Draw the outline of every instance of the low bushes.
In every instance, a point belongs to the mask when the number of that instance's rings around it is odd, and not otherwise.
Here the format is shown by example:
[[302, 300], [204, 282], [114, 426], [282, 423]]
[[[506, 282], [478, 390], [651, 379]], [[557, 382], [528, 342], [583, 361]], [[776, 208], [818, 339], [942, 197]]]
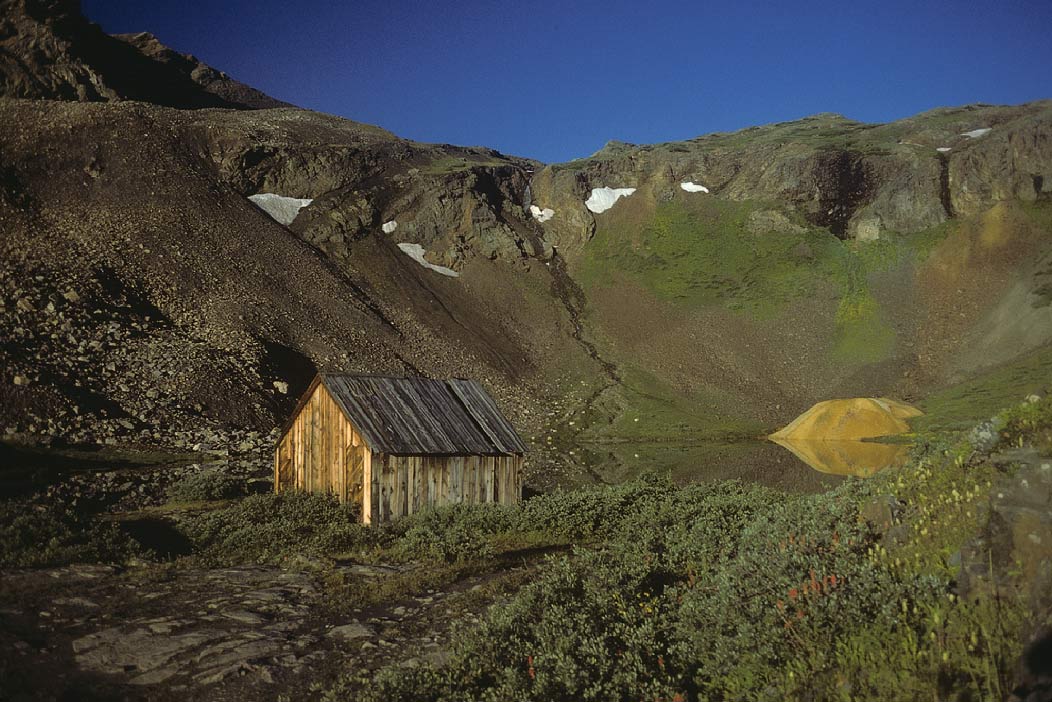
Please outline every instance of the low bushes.
[[359, 524], [354, 509], [327, 495], [296, 494], [248, 496], [230, 507], [184, 518], [178, 526], [194, 545], [195, 556], [203, 561], [222, 564], [245, 563], [279, 563], [299, 557], [316, 557], [371, 547], [377, 543], [381, 535], [368, 527]]
[[57, 566], [77, 562], [121, 562], [136, 551], [134, 543], [113, 523], [61, 506], [44, 506], [25, 501], [0, 501], [0, 568]]
[[180, 502], [193, 502], [229, 499], [246, 495], [246, 486], [244, 480], [231, 476], [217, 470], [205, 470], [187, 476], [175, 482], [168, 488], [167, 495], [170, 500]]
[[[461, 636], [448, 665], [383, 669], [374, 675], [348, 675], [326, 693], [328, 699], [403, 701], [488, 700], [827, 700], [1002, 699], [1021, 649], [1020, 633], [1026, 610], [1010, 587], [987, 590], [963, 602], [956, 595], [955, 578], [960, 549], [982, 532], [987, 516], [981, 505], [999, 472], [958, 437], [932, 440], [911, 467], [863, 480], [852, 480], [822, 495], [792, 496], [737, 482], [680, 488], [650, 476], [623, 485], [537, 497], [516, 508], [454, 512], [432, 517], [432, 532], [407, 530], [424, 545], [464, 527], [474, 540], [467, 553], [510, 533], [544, 533], [551, 539], [580, 544], [571, 555], [555, 559], [504, 606], [494, 608], [478, 628]], [[1049, 405], [1044, 401], [1003, 413], [1000, 446], [1042, 437]], [[860, 517], [864, 506], [891, 501], [901, 513], [901, 523], [869, 524]]]

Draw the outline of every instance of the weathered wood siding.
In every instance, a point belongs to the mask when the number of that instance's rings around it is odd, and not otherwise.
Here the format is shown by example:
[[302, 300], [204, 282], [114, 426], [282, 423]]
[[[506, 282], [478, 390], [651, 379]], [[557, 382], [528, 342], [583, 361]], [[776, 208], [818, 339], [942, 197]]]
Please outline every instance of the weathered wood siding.
[[523, 457], [515, 455], [495, 456], [412, 456], [374, 453], [370, 478], [370, 521], [378, 523], [415, 513], [428, 508], [456, 503], [475, 503], [492, 502], [512, 505], [520, 501], [522, 492], [521, 473]]
[[334, 494], [343, 502], [352, 502], [364, 508], [364, 487], [372, 452], [335, 402], [324, 385], [319, 382], [277, 447], [275, 458], [275, 492], [291, 491], [326, 492]]
[[521, 500], [523, 455], [406, 455], [373, 452], [323, 383], [316, 383], [278, 444], [275, 454], [274, 478], [275, 492], [300, 491], [336, 494], [341, 501], [360, 505], [363, 523], [382, 523], [432, 507], [455, 503], [492, 502], [511, 505]]

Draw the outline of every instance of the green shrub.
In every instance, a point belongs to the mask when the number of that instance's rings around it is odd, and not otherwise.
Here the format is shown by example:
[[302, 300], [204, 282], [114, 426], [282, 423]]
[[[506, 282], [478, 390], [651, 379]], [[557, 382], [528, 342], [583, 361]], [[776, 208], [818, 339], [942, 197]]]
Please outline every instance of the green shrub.
[[246, 485], [244, 480], [228, 475], [218, 470], [205, 470], [187, 476], [175, 482], [167, 489], [168, 500], [180, 502], [191, 502], [229, 499], [242, 496], [246, 493]]
[[647, 473], [625, 483], [612, 486], [585, 488], [572, 491], [559, 491], [535, 497], [522, 503], [514, 515], [514, 529], [521, 532], [541, 531], [563, 539], [576, 540], [593, 540], [613, 533], [618, 530], [624, 517], [644, 503], [664, 500], [676, 492], [676, 488], [669, 480]]
[[[491, 609], [481, 626], [460, 636], [449, 663], [441, 668], [385, 669], [367, 679], [364, 675], [346, 677], [326, 693], [329, 699], [384, 700], [608, 700], [612, 699], [713, 700], [1001, 698], [1021, 647], [1018, 635], [1025, 608], [1006, 593], [962, 603], [953, 596], [954, 569], [947, 567], [947, 555], [977, 533], [981, 524], [975, 503], [993, 468], [961, 461], [961, 439], [931, 447], [915, 467], [863, 480], [850, 480], [824, 495], [792, 496], [736, 482], [678, 487], [650, 475], [623, 485], [539, 496], [509, 510], [453, 510], [406, 530], [406, 537], [433, 545], [466, 528], [479, 540], [501, 534], [537, 532], [582, 543], [571, 555], [554, 559], [504, 606]], [[905, 501], [905, 519], [896, 542], [887, 540], [859, 517], [862, 505], [891, 492]], [[438, 548], [440, 553], [479, 553], [477, 541], [467, 550]], [[1025, 409], [1026, 427], [1041, 426]]]
[[508, 532], [512, 526], [511, 510], [504, 506], [495, 504], [457, 504], [426, 511], [404, 520], [400, 527], [406, 529], [398, 542], [397, 551], [405, 557], [420, 559], [436, 559], [451, 563], [490, 558], [496, 553], [489, 537]]
[[113, 522], [101, 520], [74, 510], [54, 505], [44, 506], [18, 501], [2, 501], [0, 505], [0, 567], [35, 567], [64, 565], [77, 562], [122, 562], [136, 551], [134, 544]]
[[1043, 397], [1034, 397], [1002, 412], [998, 415], [1001, 439], [1009, 446], [1018, 445], [1028, 438], [1040, 449], [1047, 452], [1052, 449], [1052, 393]]
[[372, 547], [378, 544], [383, 532], [359, 524], [356, 511], [351, 505], [341, 505], [334, 496], [300, 493], [252, 495], [224, 509], [186, 517], [180, 523], [180, 529], [194, 544], [195, 555], [202, 560], [220, 563], [275, 563], [289, 560], [298, 556], [317, 557]]

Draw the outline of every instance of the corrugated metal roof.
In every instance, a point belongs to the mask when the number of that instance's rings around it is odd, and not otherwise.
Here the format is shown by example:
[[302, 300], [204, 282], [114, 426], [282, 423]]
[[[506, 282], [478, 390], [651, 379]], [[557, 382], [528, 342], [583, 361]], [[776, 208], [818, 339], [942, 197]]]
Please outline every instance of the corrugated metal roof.
[[490, 396], [477, 382], [470, 380], [436, 380], [414, 377], [361, 376], [321, 373], [321, 381], [374, 451], [396, 454], [426, 454], [483, 455], [526, 453], [526, 447]]

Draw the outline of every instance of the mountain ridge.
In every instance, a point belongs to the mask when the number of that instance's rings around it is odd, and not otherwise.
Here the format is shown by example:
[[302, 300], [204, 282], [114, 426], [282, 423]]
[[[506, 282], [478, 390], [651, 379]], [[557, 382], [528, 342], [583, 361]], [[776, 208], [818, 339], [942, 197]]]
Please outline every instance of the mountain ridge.
[[90, 101], [136, 100], [185, 109], [216, 107], [256, 109], [290, 106], [240, 82], [188, 55], [181, 54], [165, 46], [150, 34], [109, 35], [82, 16], [79, 0], [3, 0], [0, 4], [0, 94], [12, 97]]

